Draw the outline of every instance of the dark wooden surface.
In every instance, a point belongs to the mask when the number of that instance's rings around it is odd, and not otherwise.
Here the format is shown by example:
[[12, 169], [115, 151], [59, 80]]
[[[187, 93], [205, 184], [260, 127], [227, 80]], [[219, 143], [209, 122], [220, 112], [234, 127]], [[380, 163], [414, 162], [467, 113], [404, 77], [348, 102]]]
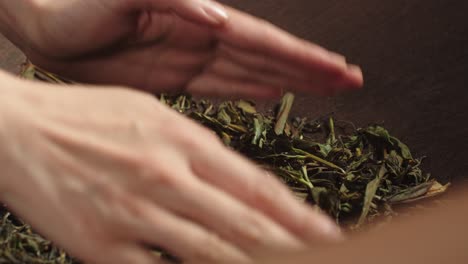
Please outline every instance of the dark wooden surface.
[[354, 0], [343, 1], [332, 0], [224, 0], [228, 3], [267, 19], [277, 25], [293, 33], [346, 55], [349, 60], [362, 66], [365, 73], [365, 89], [359, 92], [326, 100], [322, 98], [301, 97], [295, 107], [295, 111], [301, 115], [314, 116], [334, 112], [341, 119], [351, 120], [360, 126], [375, 122], [384, 122], [391, 132], [405, 141], [414, 149], [417, 155], [425, 155], [429, 157], [426, 163], [426, 169], [441, 178], [468, 179], [468, 1], [450, 0], [396, 0], [392, 1]]
[[14, 73], [18, 73], [20, 69], [20, 65], [25, 61], [25, 58], [23, 54], [13, 45], [0, 34], [0, 68], [8, 71]]
[[[415, 150], [416, 154], [429, 156], [425, 167], [440, 178], [468, 178], [468, 76], [468, 1], [452, 0], [395, 0], [391, 1], [357, 0], [340, 1], [335, 0], [223, 0], [227, 3], [269, 20], [275, 24], [293, 33], [346, 55], [350, 61], [361, 65], [365, 73], [366, 88], [360, 92], [329, 99], [310, 97], [299, 99], [295, 107], [296, 114], [314, 117], [325, 113], [335, 112], [338, 118], [352, 121], [359, 125], [377, 122], [384, 122], [391, 132], [405, 141]], [[14, 71], [23, 58], [4, 41], [0, 41], [0, 66]]]

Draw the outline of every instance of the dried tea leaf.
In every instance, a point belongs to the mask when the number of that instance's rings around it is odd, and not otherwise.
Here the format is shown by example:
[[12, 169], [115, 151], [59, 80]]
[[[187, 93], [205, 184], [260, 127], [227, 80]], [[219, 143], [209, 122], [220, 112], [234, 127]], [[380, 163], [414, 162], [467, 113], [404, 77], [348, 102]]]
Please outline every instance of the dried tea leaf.
[[288, 92], [283, 96], [277, 116], [276, 120], [275, 131], [276, 135], [282, 135], [283, 133], [288, 120], [289, 116], [294, 100], [294, 96], [293, 94]]
[[23, 67], [22, 77], [25, 79], [30, 80], [34, 80], [35, 78], [36, 72], [36, 68], [30, 63], [26, 63]]
[[[307, 118], [289, 118], [294, 96], [288, 92], [282, 99], [276, 115], [257, 111], [254, 104], [248, 101], [231, 101], [215, 104], [207, 100], [195, 100], [189, 95], [159, 95], [160, 102], [191, 118], [215, 132], [226, 145], [252, 160], [264, 169], [273, 173], [294, 192], [299, 199], [319, 207], [345, 228], [354, 230], [383, 217], [387, 222], [396, 215], [392, 208], [394, 203], [409, 203], [444, 193], [450, 184], [443, 185], [436, 181], [430, 174], [424, 173], [420, 167], [423, 159], [414, 159], [408, 146], [392, 135], [384, 127], [373, 125], [359, 129], [353, 125], [348, 129], [342, 129], [341, 124], [350, 122], [335, 121], [331, 115], [313, 119]], [[35, 263], [33, 259], [39, 259], [41, 264], [50, 263], [76, 264], [65, 253], [37, 235], [26, 226], [16, 228], [4, 220], [0, 225], [0, 240], [3, 235], [10, 251], [0, 250], [0, 263]], [[24, 77], [59, 83], [72, 83], [66, 80], [29, 65], [23, 73]], [[11, 239], [17, 237], [28, 239], [27, 243]], [[162, 257], [171, 257], [163, 252]]]
[[407, 145], [403, 143], [398, 139], [390, 135], [388, 131], [384, 128], [380, 126], [371, 126], [363, 130], [364, 134], [370, 135], [386, 144], [392, 149], [396, 150], [401, 154], [404, 159], [411, 160], [413, 159], [412, 155]]
[[383, 164], [380, 168], [378, 175], [376, 175], [375, 179], [369, 182], [367, 185], [365, 193], [364, 204], [363, 206], [361, 215], [358, 222], [358, 226], [360, 226], [364, 224], [367, 216], [371, 207], [377, 191], [379, 187], [381, 181], [384, 177], [386, 172], [385, 166]]
[[254, 104], [251, 102], [250, 102], [243, 100], [239, 100], [237, 103], [237, 107], [243, 111], [245, 113], [252, 114], [256, 114], [257, 112], [257, 111]]
[[263, 118], [259, 117], [260, 118], [254, 118], [254, 136], [252, 140], [252, 144], [257, 145], [261, 148], [263, 147], [263, 143], [265, 140], [266, 132], [265, 123], [263, 122]]
[[222, 109], [222, 110], [218, 112], [217, 119], [222, 123], [226, 125], [232, 124], [231, 123], [231, 118], [227, 113], [225, 109]]
[[449, 183], [445, 185], [443, 185], [440, 183], [436, 181], [433, 181], [432, 184], [425, 194], [418, 197], [412, 198], [402, 201], [400, 202], [403, 203], [412, 203], [425, 199], [431, 198], [442, 194], [445, 193], [451, 184]]
[[427, 182], [422, 184], [406, 189], [401, 192], [389, 197], [388, 202], [393, 204], [398, 203], [405, 202], [405, 201], [417, 198], [423, 196], [428, 193], [428, 192], [432, 187], [434, 183], [435, 182]]

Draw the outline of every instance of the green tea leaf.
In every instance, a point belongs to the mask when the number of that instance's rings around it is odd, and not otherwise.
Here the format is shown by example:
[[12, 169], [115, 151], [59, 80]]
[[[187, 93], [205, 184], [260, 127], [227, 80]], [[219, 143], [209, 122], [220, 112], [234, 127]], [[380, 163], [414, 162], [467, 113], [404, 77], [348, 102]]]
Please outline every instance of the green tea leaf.
[[[226, 145], [255, 162], [263, 169], [274, 174], [295, 193], [300, 200], [317, 206], [345, 228], [355, 229], [374, 222], [382, 216], [390, 220], [395, 214], [392, 205], [400, 203], [410, 203], [445, 193], [450, 184], [441, 185], [430, 174], [424, 173], [420, 167], [422, 159], [413, 159], [409, 148], [382, 126], [373, 125], [358, 129], [353, 125], [348, 129], [343, 129], [335, 123], [333, 116], [311, 117], [290, 117], [294, 96], [288, 92], [281, 101], [275, 115], [271, 109], [259, 113], [252, 101], [228, 101], [216, 104], [206, 100], [195, 100], [189, 95], [159, 95], [160, 102], [192, 119], [216, 133]], [[29, 226], [23, 224], [5, 209], [0, 211], [0, 263], [57, 264], [75, 264], [79, 263], [63, 251], [33, 232]], [[23, 75], [28, 78], [57, 83], [74, 83], [30, 65], [24, 69]], [[176, 258], [162, 251], [160, 257], [177, 262]]]
[[231, 122], [231, 117], [227, 114], [225, 110], [224, 109], [220, 111], [219, 110], [217, 117], [220, 122], [226, 125], [229, 125]]
[[414, 199], [422, 196], [428, 193], [428, 192], [433, 185], [433, 182], [427, 182], [404, 190], [388, 198], [388, 202], [391, 203], [399, 203], [403, 202], [407, 200]]
[[398, 139], [394, 137], [391, 137], [391, 140], [394, 146], [396, 146], [399, 151], [404, 159], [409, 160], [413, 160], [413, 158], [410, 149], [409, 151], [409, 147]]
[[361, 215], [358, 222], [358, 226], [363, 225], [365, 222], [375, 196], [378, 189], [380, 185], [381, 180], [383, 179], [386, 172], [385, 166], [381, 165], [378, 175], [376, 175], [375, 179], [369, 182], [367, 185], [365, 193], [362, 211]]

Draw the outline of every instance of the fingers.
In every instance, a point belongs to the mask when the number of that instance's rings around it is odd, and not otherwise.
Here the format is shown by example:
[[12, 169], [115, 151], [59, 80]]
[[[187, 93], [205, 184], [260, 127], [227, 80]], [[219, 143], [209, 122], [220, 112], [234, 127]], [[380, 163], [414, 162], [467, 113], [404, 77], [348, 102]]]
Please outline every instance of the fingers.
[[282, 61], [294, 65], [295, 68], [309, 74], [329, 77], [328, 81], [331, 82], [338, 80], [343, 79], [341, 82], [350, 86], [345, 88], [354, 88], [362, 86], [362, 74], [354, 66], [351, 70], [342, 58], [333, 53], [331, 53], [323, 48], [293, 36], [286, 32], [268, 23], [235, 10], [229, 8], [230, 19], [226, 25], [217, 31], [217, 36], [226, 44], [248, 53], [266, 57], [273, 61]]
[[186, 19], [194, 21], [200, 23], [212, 26], [219, 26], [225, 23], [228, 19], [228, 15], [224, 7], [220, 4], [213, 1], [205, 0], [173, 0], [169, 1], [159, 0], [138, 0], [137, 2], [140, 8], [150, 8], [154, 9], [158, 11], [173, 11], [178, 15]]
[[267, 73], [277, 75], [279, 74], [291, 79], [305, 79], [310, 76], [314, 72], [305, 72], [293, 64], [289, 64], [279, 60], [267, 55], [247, 51], [224, 44], [220, 44], [218, 48], [218, 57], [220, 57], [233, 62], [246, 68], [250, 70], [254, 70], [258, 72]]
[[265, 173], [231, 151], [225, 151], [219, 150], [216, 155], [199, 155], [198, 159], [192, 163], [193, 168], [197, 175], [214, 186], [225, 191], [241, 200], [253, 208], [256, 208], [272, 219], [280, 224], [295, 235], [310, 243], [315, 243], [325, 241], [335, 241], [341, 238], [340, 231], [330, 219], [298, 202], [288, 190], [278, 181], [271, 177], [267, 177]]
[[[199, 71], [206, 62], [213, 59], [213, 55], [211, 51], [205, 50], [197, 50], [197, 51], [178, 48], [167, 48], [164, 52], [159, 55], [157, 59], [158, 64], [163, 68], [163, 67], [172, 69], [177, 70], [181, 70], [193, 72], [194, 71]], [[157, 74], [157, 71], [154, 72]]]
[[231, 18], [224, 28], [220, 29], [218, 34], [219, 38], [231, 45], [241, 49], [268, 55], [272, 56], [272, 58], [281, 58], [287, 61], [296, 61], [311, 66], [323, 69], [331, 72], [340, 73], [343, 69], [342, 64], [332, 59], [328, 51], [321, 47], [298, 38], [278, 28], [267, 22], [238, 11], [230, 9]]
[[213, 64], [209, 67], [208, 72], [222, 79], [243, 81], [245, 83], [250, 83], [254, 85], [261, 85], [277, 91], [288, 90], [292, 90], [304, 92], [308, 92], [313, 91], [317, 94], [321, 94], [325, 95], [332, 94], [337, 90], [335, 87], [328, 83], [317, 80], [310, 79], [289, 77], [279, 71], [275, 72], [276, 71], [267, 68], [259, 69], [256, 67], [251, 67], [240, 65], [234, 62], [224, 58], [219, 58], [213, 62]]
[[135, 238], [148, 245], [161, 247], [168, 250], [173, 254], [189, 262], [195, 261], [219, 263], [228, 260], [237, 263], [249, 263], [250, 259], [236, 247], [206, 229], [195, 223], [175, 215], [166, 210], [159, 207], [148, 201], [140, 200], [136, 206], [138, 211], [138, 215], [137, 224], [128, 225], [136, 229]]
[[[255, 73], [259, 72], [275, 76], [279, 76], [283, 77], [289, 81], [291, 87], [301, 90], [300, 87], [292, 87], [298, 82], [307, 84], [309, 90], [313, 87], [317, 87], [323, 89], [329, 88], [335, 90], [357, 88], [362, 81], [362, 74], [359, 67], [352, 65], [347, 65], [345, 57], [337, 53], [329, 52], [330, 56], [334, 57], [335, 60], [345, 68], [352, 72], [350, 76], [323, 73], [320, 68], [315, 68], [306, 67], [294, 61], [286, 61], [264, 54], [258, 53], [254, 53], [240, 49], [227, 45], [220, 45], [218, 51], [219, 57], [224, 58], [248, 69], [251, 73]], [[339, 86], [335, 87], [333, 84], [341, 81], [345, 81]], [[355, 80], [356, 77], [361, 79]]]
[[215, 59], [207, 66], [202, 74], [188, 85], [188, 91], [206, 95], [227, 96], [231, 96], [240, 97], [245, 96], [259, 98], [274, 98], [280, 96], [283, 90], [294, 90], [300, 92], [312, 92], [322, 95], [332, 95], [343, 90], [356, 86], [356, 83], [362, 82], [362, 74], [358, 66], [351, 65], [346, 65], [346, 59], [341, 55], [334, 53], [329, 53], [333, 56], [357, 75], [357, 78], [352, 78], [341, 76], [333, 76], [322, 74], [318, 69], [314, 70], [308, 70], [293, 63], [283, 62], [280, 60], [270, 59], [266, 56], [243, 51], [239, 49], [225, 45], [220, 45]]
[[245, 67], [227, 59], [221, 57], [215, 60], [212, 64], [207, 70], [207, 71], [222, 77], [247, 81], [255, 83], [260, 83], [274, 87], [287, 87], [290, 82], [288, 82], [288, 78], [277, 73], [276, 74], [267, 72], [263, 72], [252, 68]]
[[218, 74], [205, 73], [196, 78], [186, 86], [186, 90], [191, 93], [196, 93], [196, 94], [212, 96], [238, 98], [245, 97], [266, 99], [269, 98], [276, 98], [280, 96], [282, 92], [281, 89], [265, 84], [248, 82], [250, 81], [240, 80], [235, 78], [231, 79], [219, 76]]
[[347, 63], [346, 59], [343, 55], [333, 52], [329, 52], [330, 57], [338, 63], [339, 63], [343, 66], [341, 67], [347, 67]]
[[212, 231], [220, 236], [223, 240], [228, 241], [243, 251], [252, 255], [269, 249], [284, 250], [296, 250], [303, 249], [304, 245], [276, 223], [272, 221], [258, 211], [255, 207], [250, 207], [241, 202], [219, 189], [197, 180], [196, 182], [191, 182], [178, 190], [162, 187], [154, 187], [151, 194], [158, 203], [166, 209], [202, 225], [207, 229]]

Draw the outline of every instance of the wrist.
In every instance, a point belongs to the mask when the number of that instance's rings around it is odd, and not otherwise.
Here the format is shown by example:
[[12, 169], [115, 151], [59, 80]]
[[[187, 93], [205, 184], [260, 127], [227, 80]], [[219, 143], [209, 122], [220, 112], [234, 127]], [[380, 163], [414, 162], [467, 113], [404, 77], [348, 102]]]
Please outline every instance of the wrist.
[[0, 165], [2, 168], [2, 172], [0, 175], [0, 201], [4, 201], [5, 197], [13, 192], [14, 182], [18, 173], [15, 164], [14, 154], [16, 145], [14, 141], [15, 126], [17, 126], [18, 114], [24, 111], [24, 102], [31, 90], [27, 88], [27, 82], [0, 70]]

